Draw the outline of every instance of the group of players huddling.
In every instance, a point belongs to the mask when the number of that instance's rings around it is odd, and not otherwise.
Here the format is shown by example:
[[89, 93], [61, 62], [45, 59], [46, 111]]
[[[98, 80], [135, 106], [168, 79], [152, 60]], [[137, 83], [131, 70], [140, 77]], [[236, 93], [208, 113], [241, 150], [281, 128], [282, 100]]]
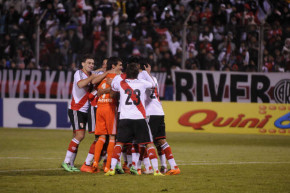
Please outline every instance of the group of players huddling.
[[[176, 164], [170, 147], [166, 140], [164, 117], [164, 112], [158, 94], [158, 84], [157, 79], [150, 74], [151, 68], [145, 59], [139, 58], [132, 58], [126, 67], [126, 72], [122, 73], [123, 68], [121, 59], [116, 57], [112, 57], [103, 61], [103, 65], [101, 69], [94, 71], [94, 57], [90, 55], [84, 55], [82, 62], [82, 69], [75, 71], [74, 78], [71, 103], [68, 110], [68, 114], [73, 128], [73, 138], [70, 143], [62, 166], [66, 171], [73, 172], [83, 172], [96, 173], [100, 172], [99, 163], [103, 159], [103, 170], [108, 177], [117, 174], [130, 173], [135, 175], [148, 174], [153, 174], [154, 176], [173, 175], [179, 174], [180, 170]], [[85, 162], [80, 169], [76, 168], [74, 164], [80, 142], [84, 139], [87, 123], [89, 133], [95, 133], [95, 139], [91, 146]], [[155, 146], [157, 150], [161, 164], [160, 171], [158, 168], [158, 161]], [[124, 160], [124, 164], [122, 166], [120, 160], [121, 154]], [[167, 169], [166, 159], [170, 165], [170, 170]], [[145, 166], [141, 171], [142, 162]]]

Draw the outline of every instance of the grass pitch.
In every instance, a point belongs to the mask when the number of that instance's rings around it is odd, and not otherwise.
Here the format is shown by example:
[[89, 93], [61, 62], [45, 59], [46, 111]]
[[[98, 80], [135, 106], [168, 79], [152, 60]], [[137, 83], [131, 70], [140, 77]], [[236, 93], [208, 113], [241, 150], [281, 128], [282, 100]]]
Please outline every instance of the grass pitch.
[[[141, 192], [180, 192], [225, 193], [229, 192], [238, 193], [256, 193], [290, 192], [290, 136], [249, 135], [215, 134], [173, 133], [168, 133], [167, 137], [177, 163], [182, 173], [176, 176], [155, 177], [151, 175], [132, 176], [127, 174], [108, 177], [103, 175], [104, 173], [93, 174], [83, 173], [69, 173], [62, 170], [59, 165], [63, 162], [67, 147], [72, 137], [72, 131], [56, 130], [16, 129], [6, 129], [0, 128], [0, 193], [14, 192], [41, 193], [45, 192], [62, 193], [116, 192], [120, 193]], [[75, 165], [79, 167], [83, 164], [94, 135], [87, 135], [85, 140], [81, 143]]]

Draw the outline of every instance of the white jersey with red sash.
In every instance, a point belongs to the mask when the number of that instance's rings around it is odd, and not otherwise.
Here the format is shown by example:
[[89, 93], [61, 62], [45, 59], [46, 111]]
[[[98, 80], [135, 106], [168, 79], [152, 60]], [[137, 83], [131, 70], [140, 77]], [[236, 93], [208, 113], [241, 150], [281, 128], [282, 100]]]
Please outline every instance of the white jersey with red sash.
[[158, 92], [159, 88], [157, 80], [155, 77], [152, 77], [152, 79], [155, 85], [155, 89], [153, 90], [147, 90], [146, 93], [146, 99], [145, 103], [146, 113], [147, 116], [154, 115], [164, 115], [164, 113], [161, 102], [159, 96]]
[[120, 102], [119, 106], [120, 110], [120, 119], [145, 119], [146, 117], [145, 103], [146, 93], [145, 93], [147, 89], [151, 89], [154, 88], [154, 85], [148, 81], [135, 79], [124, 79], [126, 80], [118, 81], [113, 81], [111, 85], [112, 85], [112, 90], [118, 92], [120, 92]]
[[77, 70], [74, 75], [74, 78], [72, 92], [72, 97], [71, 102], [68, 108], [77, 111], [79, 111], [87, 113], [88, 111], [89, 106], [89, 102], [88, 98], [90, 90], [91, 85], [90, 84], [82, 88], [79, 88], [77, 84], [77, 83], [83, 79], [89, 78], [87, 77], [90, 75], [88, 75], [84, 72], [81, 70]]

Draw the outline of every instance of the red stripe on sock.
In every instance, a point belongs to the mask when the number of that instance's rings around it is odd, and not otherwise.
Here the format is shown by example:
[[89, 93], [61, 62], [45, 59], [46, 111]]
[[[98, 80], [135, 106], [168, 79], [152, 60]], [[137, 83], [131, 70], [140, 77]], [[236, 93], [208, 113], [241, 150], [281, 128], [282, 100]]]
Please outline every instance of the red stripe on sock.
[[122, 149], [121, 146], [117, 145], [114, 147], [114, 151], [112, 157], [113, 158], [118, 159], [116, 160], [120, 161], [120, 157]]
[[153, 159], [157, 159], [157, 157], [156, 152], [154, 148], [150, 148], [146, 150], [148, 151], [147, 152], [150, 160]]
[[95, 149], [96, 141], [94, 141], [91, 145], [89, 151], [90, 154], [94, 154], [95, 153]]
[[71, 151], [72, 153], [76, 153], [78, 148], [78, 144], [73, 141], [71, 141], [68, 148], [68, 151]]
[[165, 150], [164, 148], [164, 152], [167, 160], [169, 160], [173, 158], [174, 158], [172, 153], [171, 148], [169, 145]]

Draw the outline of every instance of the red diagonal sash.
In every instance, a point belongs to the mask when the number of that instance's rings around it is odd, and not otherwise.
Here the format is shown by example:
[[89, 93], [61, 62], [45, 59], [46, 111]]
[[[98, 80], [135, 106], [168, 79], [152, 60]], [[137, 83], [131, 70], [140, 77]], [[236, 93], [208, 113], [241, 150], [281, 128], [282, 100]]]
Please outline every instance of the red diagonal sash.
[[[132, 95], [131, 96], [130, 98], [134, 101], [138, 100], [137, 99], [136, 94], [135, 94], [133, 89], [128, 85], [129, 84], [124, 81], [126, 80], [122, 80], [120, 84], [120, 86], [121, 86], [123, 90], [127, 90], [127, 89], [131, 90]], [[146, 116], [146, 112], [144, 107], [142, 103], [141, 104], [141, 100], [140, 103], [137, 105], [136, 106], [139, 111], [140, 111], [144, 118], [145, 120]]]

